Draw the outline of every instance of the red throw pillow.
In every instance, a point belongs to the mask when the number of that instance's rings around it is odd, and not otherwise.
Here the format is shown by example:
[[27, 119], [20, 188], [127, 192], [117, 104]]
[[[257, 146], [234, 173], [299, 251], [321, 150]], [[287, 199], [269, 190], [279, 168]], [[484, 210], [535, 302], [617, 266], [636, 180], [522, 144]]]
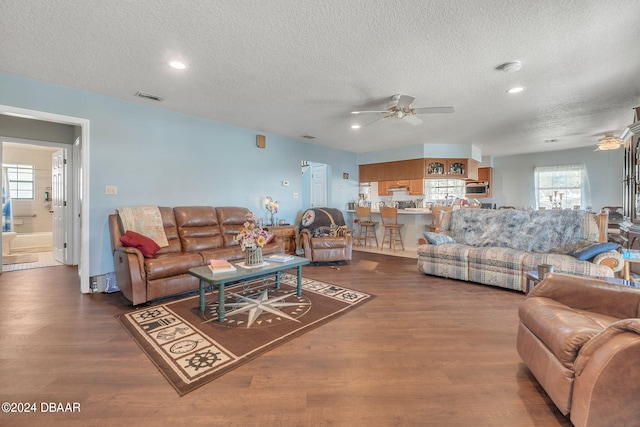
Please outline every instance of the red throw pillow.
[[124, 246], [129, 247], [134, 247], [140, 250], [145, 258], [153, 258], [157, 252], [160, 248], [158, 244], [150, 238], [130, 230], [120, 237], [120, 240]]

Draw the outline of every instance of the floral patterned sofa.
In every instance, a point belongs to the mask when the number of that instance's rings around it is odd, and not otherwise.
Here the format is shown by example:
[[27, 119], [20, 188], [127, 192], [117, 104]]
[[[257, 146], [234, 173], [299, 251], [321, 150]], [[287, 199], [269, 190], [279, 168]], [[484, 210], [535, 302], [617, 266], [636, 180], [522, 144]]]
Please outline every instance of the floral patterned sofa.
[[556, 272], [586, 276], [611, 277], [623, 268], [624, 262], [621, 254], [615, 251], [616, 245], [606, 242], [606, 214], [592, 214], [577, 210], [547, 210], [535, 211], [513, 210], [459, 209], [440, 213], [436, 221], [436, 233], [425, 233], [428, 242], [418, 246], [418, 270], [425, 274], [490, 285], [525, 292], [527, 288], [527, 272], [536, 270], [539, 264], [552, 264]]

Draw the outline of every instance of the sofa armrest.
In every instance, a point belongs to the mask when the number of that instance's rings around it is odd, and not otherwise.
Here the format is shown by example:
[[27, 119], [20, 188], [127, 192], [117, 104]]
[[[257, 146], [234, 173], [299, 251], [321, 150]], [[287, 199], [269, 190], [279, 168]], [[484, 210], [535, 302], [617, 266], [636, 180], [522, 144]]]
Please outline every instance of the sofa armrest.
[[640, 356], [640, 319], [625, 319], [612, 324], [585, 344], [579, 354], [575, 364], [576, 376], [574, 382], [570, 419], [575, 426], [637, 425], [639, 413], [637, 399], [640, 392], [640, 372], [637, 367]]
[[569, 307], [587, 311], [591, 311], [621, 319], [636, 318], [640, 309], [640, 289], [611, 283], [601, 280], [580, 276], [556, 273], [552, 273], [532, 289], [526, 298], [541, 297], [548, 298], [562, 303]]
[[300, 234], [302, 238], [302, 244], [304, 252], [304, 257], [310, 259], [312, 259], [311, 247], [310, 243], [311, 235], [309, 231], [310, 230], [304, 229], [300, 231]]
[[613, 271], [615, 273], [622, 271], [624, 267], [624, 259], [622, 254], [616, 251], [609, 251], [598, 255], [594, 258], [593, 263], [599, 265], [604, 265], [610, 267]]
[[615, 322], [608, 326], [602, 331], [585, 343], [576, 359], [574, 367], [576, 375], [579, 376], [589, 361], [597, 350], [608, 343], [614, 336], [627, 332], [631, 332], [637, 334], [640, 338], [640, 319], [636, 318], [629, 319], [625, 319]]
[[125, 297], [135, 305], [143, 303], [147, 301], [146, 284], [146, 274], [144, 266], [144, 258], [141, 252], [137, 248], [120, 246], [115, 249], [113, 255], [114, 269], [118, 286]]

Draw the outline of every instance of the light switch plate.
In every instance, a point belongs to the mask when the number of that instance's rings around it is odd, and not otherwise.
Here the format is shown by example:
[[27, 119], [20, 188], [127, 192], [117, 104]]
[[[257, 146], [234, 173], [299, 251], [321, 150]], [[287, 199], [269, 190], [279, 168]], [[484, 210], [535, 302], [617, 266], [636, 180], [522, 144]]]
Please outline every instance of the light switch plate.
[[106, 185], [105, 190], [105, 194], [108, 195], [117, 195], [117, 186], [113, 185]]

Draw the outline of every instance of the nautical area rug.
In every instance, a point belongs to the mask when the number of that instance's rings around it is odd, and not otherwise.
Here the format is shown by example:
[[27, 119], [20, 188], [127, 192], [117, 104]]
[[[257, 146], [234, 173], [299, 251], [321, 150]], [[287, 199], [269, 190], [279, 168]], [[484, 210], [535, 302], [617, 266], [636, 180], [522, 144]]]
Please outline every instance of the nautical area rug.
[[255, 284], [225, 287], [225, 319], [222, 324], [217, 319], [218, 290], [207, 293], [207, 306], [204, 313], [200, 312], [198, 296], [183, 299], [137, 310], [117, 317], [122, 324], [181, 396], [215, 379], [245, 363], [309, 331], [326, 323], [372, 299], [372, 295], [319, 281], [303, 278], [303, 290], [301, 298], [296, 295], [296, 275], [282, 274], [280, 290], [271, 285], [256, 288]]

